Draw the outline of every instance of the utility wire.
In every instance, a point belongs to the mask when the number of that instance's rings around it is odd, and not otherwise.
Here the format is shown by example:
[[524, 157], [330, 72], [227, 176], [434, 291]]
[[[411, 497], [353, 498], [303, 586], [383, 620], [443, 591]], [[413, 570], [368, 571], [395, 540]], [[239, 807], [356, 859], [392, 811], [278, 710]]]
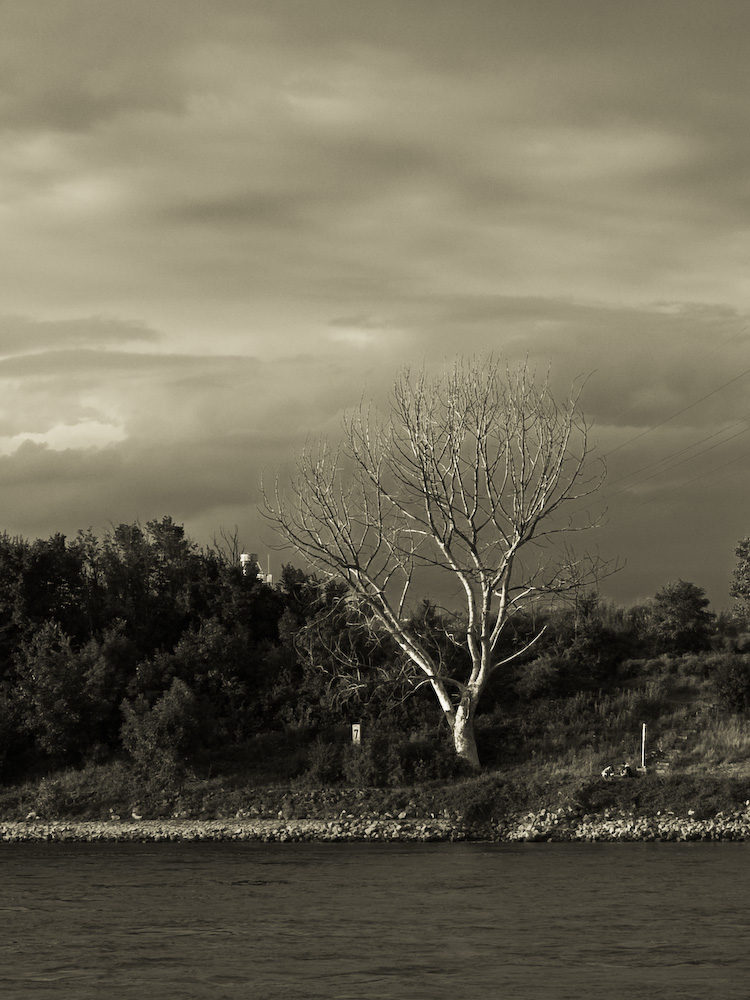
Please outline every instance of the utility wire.
[[652, 432], [663, 425], [686, 412], [717, 393], [746, 376], [750, 373], [750, 367], [739, 374], [683, 408], [667, 417], [663, 420], [636, 435], [609, 451], [605, 457], [607, 458], [628, 445]]
[[[603, 497], [603, 499], [608, 500], [619, 494], [651, 480], [688, 462], [715, 449], [741, 435], [748, 432], [749, 428], [746, 426], [741, 430], [736, 432], [729, 437], [696, 453], [685, 458], [651, 474], [617, 490]], [[675, 453], [680, 455], [680, 452]], [[626, 479], [630, 477], [623, 477]]]
[[[639, 468], [613, 481], [607, 483], [608, 486], [613, 486], [632, 478], [637, 475], [680, 455], [742, 424], [746, 423], [747, 418], [737, 421], [713, 433], [674, 452], [670, 453], [655, 461]], [[631, 485], [638, 485], [637, 481]], [[731, 440], [730, 437], [725, 440]], [[665, 469], [662, 471], [669, 471]]]
[[662, 491], [649, 499], [639, 502], [639, 506], [644, 506], [653, 502], [668, 494], [685, 488], [700, 480], [712, 475], [750, 456], [750, 452], [746, 452], [741, 455], [694, 477], [694, 478], [670, 488]]

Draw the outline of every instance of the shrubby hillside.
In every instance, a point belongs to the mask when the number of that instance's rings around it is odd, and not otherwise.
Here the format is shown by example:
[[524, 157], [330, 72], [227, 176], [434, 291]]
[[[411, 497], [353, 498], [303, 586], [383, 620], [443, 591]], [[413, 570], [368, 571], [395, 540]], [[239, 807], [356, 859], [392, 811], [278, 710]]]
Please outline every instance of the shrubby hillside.
[[[236, 544], [199, 548], [170, 517], [141, 524], [120, 524], [100, 538], [89, 532], [32, 541], [0, 535], [0, 779], [4, 788], [0, 810], [99, 814], [139, 806], [163, 814], [239, 809], [250, 787], [342, 787], [395, 789], [438, 782], [459, 787], [463, 778], [440, 711], [426, 687], [419, 686], [391, 637], [379, 632], [343, 590], [287, 564], [276, 585], [268, 585], [255, 568], [243, 575]], [[750, 547], [742, 542], [733, 584], [736, 608], [714, 616], [700, 586], [686, 581], [669, 582], [643, 606], [623, 608], [601, 600], [595, 592], [579, 593], [573, 602], [518, 615], [505, 641], [508, 652], [542, 632], [523, 658], [494, 676], [480, 706], [475, 728], [485, 776], [473, 784], [508, 802], [539, 802], [552, 786], [595, 806], [603, 794], [598, 774], [606, 763], [639, 762], [641, 725], [647, 724], [648, 773], [729, 779], [747, 774], [750, 757], [750, 625], [747, 564]], [[446, 676], [461, 679], [469, 667], [450, 637], [463, 623], [427, 600], [413, 612], [413, 624], [435, 650]], [[353, 722], [362, 724], [362, 745], [350, 742]]]

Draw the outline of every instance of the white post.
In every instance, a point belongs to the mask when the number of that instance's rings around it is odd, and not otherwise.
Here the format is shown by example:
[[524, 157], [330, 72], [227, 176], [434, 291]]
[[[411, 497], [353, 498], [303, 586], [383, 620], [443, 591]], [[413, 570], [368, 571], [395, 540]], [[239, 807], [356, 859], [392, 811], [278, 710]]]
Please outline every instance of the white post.
[[356, 723], [352, 725], [352, 743], [355, 745], [360, 745], [361, 741], [361, 723]]
[[646, 725], [644, 722], [642, 725], [641, 758], [641, 769], [645, 771], [645, 755], [646, 733]]

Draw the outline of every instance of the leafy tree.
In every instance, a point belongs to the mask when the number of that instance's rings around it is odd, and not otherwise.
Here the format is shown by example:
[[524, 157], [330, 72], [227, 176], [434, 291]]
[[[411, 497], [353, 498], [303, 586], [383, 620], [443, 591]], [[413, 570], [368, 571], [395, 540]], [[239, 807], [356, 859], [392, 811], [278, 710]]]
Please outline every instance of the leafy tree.
[[649, 632], [659, 652], [679, 654], [704, 650], [709, 646], [714, 627], [715, 615], [708, 610], [709, 601], [703, 589], [688, 581], [679, 580], [665, 586], [654, 597], [651, 603], [648, 616]]
[[91, 639], [79, 652], [74, 649], [70, 639], [56, 623], [47, 622], [22, 646], [17, 670], [18, 688], [25, 726], [36, 742], [45, 752], [58, 758], [75, 760], [96, 744], [107, 740], [111, 734], [115, 708], [123, 694], [116, 678], [112, 661], [107, 655], [108, 645], [117, 646], [117, 638], [111, 634], [103, 647]]
[[[636, 639], [623, 615], [617, 615], [612, 607], [600, 601], [598, 592], [577, 594], [573, 607], [555, 610], [545, 617], [546, 634], [534, 649], [540, 653], [539, 660], [518, 669], [517, 691], [525, 695], [536, 694], [563, 694], [600, 687], [610, 681], [622, 661], [633, 654], [636, 648]], [[530, 677], [523, 676], [528, 670]]]
[[30, 543], [19, 537], [12, 537], [5, 532], [0, 535], [0, 678], [5, 677], [10, 669], [20, 641], [26, 629], [26, 621], [20, 610], [20, 582]]
[[189, 764], [189, 756], [193, 748], [200, 723], [195, 695], [191, 688], [182, 680], [175, 678], [170, 687], [151, 707], [143, 696], [133, 701], [124, 701], [122, 707], [124, 722], [122, 728], [123, 745], [132, 757], [138, 771], [150, 786], [162, 785], [171, 788], [181, 781]]
[[[298, 456], [297, 475], [285, 496], [277, 482], [274, 498], [266, 497], [266, 511], [284, 538], [318, 570], [345, 583], [373, 628], [387, 633], [434, 693], [450, 728], [456, 753], [473, 768], [480, 767], [474, 733], [474, 716], [491, 674], [525, 650], [501, 651], [501, 641], [516, 610], [545, 595], [574, 590], [601, 573], [602, 565], [574, 557], [566, 548], [554, 545], [562, 531], [592, 526], [582, 509], [601, 478], [586, 479], [587, 435], [576, 392], [560, 405], [554, 400], [548, 378], [538, 383], [527, 367], [504, 373], [491, 361], [456, 365], [452, 372], [431, 381], [423, 372], [414, 379], [407, 370], [396, 379], [389, 412], [382, 420], [363, 407], [345, 420], [341, 446], [323, 444]], [[422, 569], [444, 578], [445, 589], [459, 589], [465, 603], [464, 628], [454, 639], [471, 663], [467, 675], [453, 678], [413, 624], [407, 604]]]
[[252, 576], [244, 576], [238, 566], [224, 564], [221, 569], [215, 600], [209, 613], [204, 613], [203, 621], [214, 617], [229, 629], [239, 628], [245, 631], [249, 641], [258, 643], [279, 641], [279, 621], [285, 610], [285, 598], [281, 592]]
[[205, 747], [222, 740], [237, 740], [243, 738], [256, 720], [255, 715], [261, 696], [259, 691], [246, 630], [228, 629], [214, 618], [202, 623], [199, 629], [185, 632], [172, 652], [158, 652], [151, 658], [139, 663], [129, 688], [129, 694], [152, 707], [170, 688], [176, 679], [188, 685], [195, 696], [202, 718], [199, 743]]
[[285, 725], [298, 726], [326, 727], [340, 723], [342, 711], [350, 710], [355, 716], [359, 716], [362, 693], [368, 682], [363, 679], [368, 652], [373, 647], [368, 629], [365, 643], [353, 619], [354, 610], [345, 603], [346, 587], [334, 581], [321, 583], [316, 576], [287, 565], [283, 568], [279, 586], [286, 607], [278, 623], [279, 645], [274, 649], [266, 648], [265, 658], [274, 679], [267, 692], [266, 716]]
[[119, 747], [120, 706], [137, 661], [137, 652], [134, 644], [125, 633], [124, 623], [117, 621], [105, 630], [101, 639], [91, 638], [77, 654], [77, 661], [85, 679], [86, 710], [85, 723], [90, 736], [88, 746], [115, 749]]
[[24, 726], [21, 701], [16, 687], [6, 680], [2, 680], [0, 684], [0, 780], [19, 769], [19, 765], [24, 762], [25, 752], [28, 748], [28, 737]]
[[16, 619], [27, 636], [45, 623], [56, 622], [73, 641], [82, 641], [88, 634], [85, 610], [81, 561], [77, 548], [68, 546], [65, 535], [58, 533], [47, 539], [37, 539], [26, 547], [16, 586]]
[[214, 557], [199, 552], [197, 546], [185, 535], [184, 528], [165, 515], [161, 520], [151, 520], [143, 528], [139, 523], [117, 525], [104, 539], [101, 556], [101, 574], [111, 617], [125, 621], [129, 633], [142, 653], [148, 655], [159, 649], [171, 650], [184, 632], [193, 624], [197, 625], [212, 601], [207, 592], [218, 587], [219, 568]]
[[81, 609], [87, 625], [87, 632], [90, 637], [99, 637], [118, 620], [108, 600], [104, 571], [103, 552], [102, 544], [90, 528], [86, 530], [79, 530], [75, 538], [69, 547], [75, 555], [79, 566], [79, 597], [81, 604]]

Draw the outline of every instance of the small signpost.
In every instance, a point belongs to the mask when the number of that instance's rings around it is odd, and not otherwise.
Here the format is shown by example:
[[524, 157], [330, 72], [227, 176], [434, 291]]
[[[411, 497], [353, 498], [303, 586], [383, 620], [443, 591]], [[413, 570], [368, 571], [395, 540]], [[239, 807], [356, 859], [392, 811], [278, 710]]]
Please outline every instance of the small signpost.
[[352, 734], [351, 738], [354, 745], [360, 745], [361, 741], [361, 723], [352, 724]]
[[644, 722], [642, 725], [641, 744], [641, 759], [640, 770], [644, 773], [646, 769], [645, 762], [646, 730], [646, 725]]

